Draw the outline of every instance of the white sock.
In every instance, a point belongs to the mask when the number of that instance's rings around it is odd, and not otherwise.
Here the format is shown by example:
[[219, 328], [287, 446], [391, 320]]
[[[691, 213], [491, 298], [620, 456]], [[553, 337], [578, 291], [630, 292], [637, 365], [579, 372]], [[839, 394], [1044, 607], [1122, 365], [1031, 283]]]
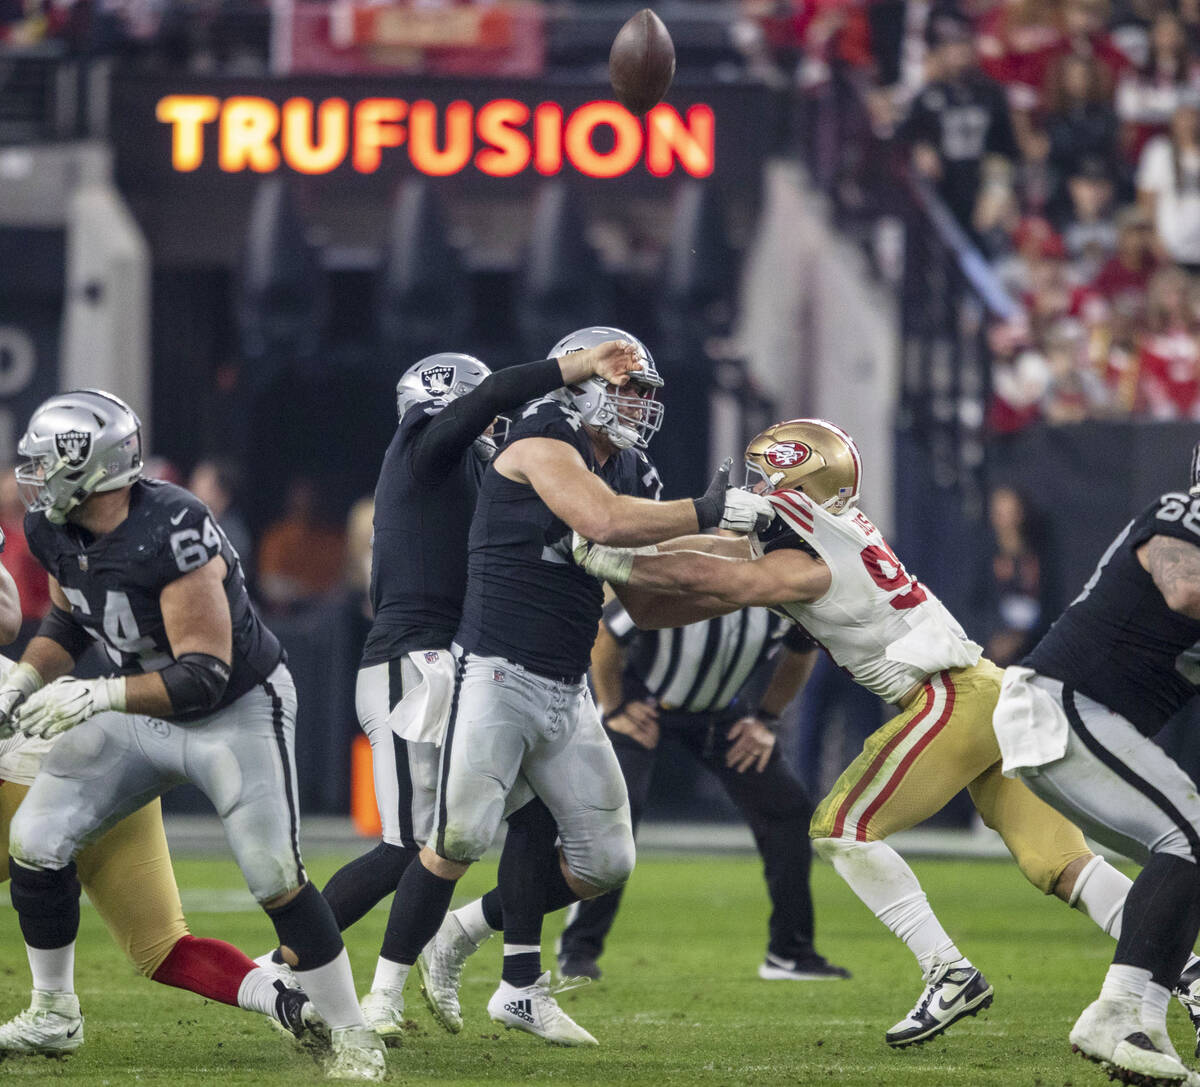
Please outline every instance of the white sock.
[[1095, 856], [1078, 875], [1068, 903], [1095, 922], [1104, 932], [1116, 939], [1120, 937], [1124, 903], [1133, 881], [1110, 865], [1101, 856]]
[[323, 966], [312, 969], [297, 969], [295, 973], [301, 987], [308, 994], [317, 1010], [332, 1030], [366, 1026], [358, 1002], [347, 952], [344, 946], [336, 958]]
[[73, 942], [63, 947], [54, 949], [38, 949], [25, 945], [31, 972], [34, 989], [47, 992], [72, 993], [75, 953], [75, 943]]
[[1140, 1016], [1143, 1026], [1149, 1031], [1157, 1031], [1166, 1032], [1166, 1019], [1171, 993], [1168, 988], [1151, 981], [1147, 985], [1143, 994], [1140, 1012]]
[[403, 964], [385, 959], [381, 955], [378, 959], [374, 978], [371, 987], [372, 991], [383, 989], [402, 990], [411, 969], [411, 964]]
[[1100, 994], [1100, 999], [1124, 1002], [1133, 1002], [1140, 1008], [1152, 975], [1147, 969], [1121, 964], [1111, 964], [1108, 969]]
[[814, 843], [820, 855], [831, 862], [838, 873], [858, 896], [887, 927], [905, 943], [917, 958], [923, 972], [927, 974], [939, 963], [970, 965], [937, 920], [915, 875], [905, 861], [885, 841], [862, 842], [825, 838]]
[[247, 973], [240, 983], [237, 998], [238, 1006], [244, 1009], [255, 1011], [274, 1017], [278, 992], [274, 985], [278, 977], [259, 966]]
[[493, 929], [486, 921], [482, 905], [482, 899], [477, 899], [452, 912], [473, 944], [480, 945], [491, 936], [500, 930]]

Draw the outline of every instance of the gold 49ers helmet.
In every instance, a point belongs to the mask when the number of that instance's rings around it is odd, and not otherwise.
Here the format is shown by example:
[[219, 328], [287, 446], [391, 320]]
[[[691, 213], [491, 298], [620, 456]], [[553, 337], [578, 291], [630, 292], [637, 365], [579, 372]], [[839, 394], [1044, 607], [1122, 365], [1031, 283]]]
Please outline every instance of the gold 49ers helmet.
[[762, 480], [767, 484], [765, 494], [781, 489], [793, 489], [801, 491], [823, 508], [836, 515], [853, 506], [858, 501], [861, 479], [861, 458], [854, 440], [842, 429], [827, 421], [816, 419], [793, 419], [774, 424], [751, 440], [745, 454], [747, 486]]

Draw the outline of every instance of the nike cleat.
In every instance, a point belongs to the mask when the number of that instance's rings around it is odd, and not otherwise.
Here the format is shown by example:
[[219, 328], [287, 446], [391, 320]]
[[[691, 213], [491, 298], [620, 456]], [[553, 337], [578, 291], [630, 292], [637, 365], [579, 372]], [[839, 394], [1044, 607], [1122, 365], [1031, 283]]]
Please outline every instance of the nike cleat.
[[[503, 1024], [506, 1029], [518, 1029], [535, 1035], [557, 1045], [568, 1046], [599, 1045], [592, 1035], [577, 1024], [562, 1010], [552, 995], [548, 970], [531, 986], [520, 988], [503, 981], [488, 1002], [487, 1009], [492, 1021]], [[569, 984], [557, 986], [555, 992], [576, 986]]]
[[352, 1027], [332, 1031], [332, 1055], [325, 1064], [326, 1078], [340, 1080], [380, 1081], [386, 1076], [386, 1063], [384, 1043], [374, 1031], [368, 1028]]
[[822, 956], [813, 950], [794, 959], [786, 959], [768, 952], [764, 961], [758, 968], [759, 979], [770, 980], [839, 980], [851, 978], [850, 972], [844, 968], [830, 963]]
[[910, 1013], [886, 1033], [884, 1041], [895, 1048], [924, 1043], [943, 1032], [957, 1020], [966, 1016], [974, 1016], [992, 1004], [994, 990], [980, 971], [969, 965], [957, 967], [942, 963], [926, 976], [926, 987], [919, 1001]]
[[0, 1054], [39, 1054], [47, 1056], [60, 1056], [77, 1050], [84, 1042], [83, 1022], [76, 994], [42, 991], [34, 989], [30, 1007], [0, 1027]]
[[435, 1020], [449, 1033], [457, 1033], [463, 1028], [459, 994], [463, 967], [467, 958], [482, 946], [473, 941], [453, 913], [448, 913], [436, 933], [419, 955], [416, 964], [421, 984], [421, 991]]
[[275, 1029], [315, 1056], [329, 1052], [331, 1048], [331, 1033], [328, 1025], [303, 990], [289, 987], [281, 980], [276, 980], [275, 985], [277, 993], [274, 1015], [267, 1020]]
[[1177, 998], [1183, 1006], [1189, 1016], [1196, 1038], [1195, 1056], [1200, 1058], [1200, 961], [1197, 961], [1182, 973], [1174, 991]]
[[380, 988], [372, 990], [360, 1000], [360, 1006], [366, 1024], [382, 1038], [386, 1046], [393, 1048], [401, 1046], [403, 1042], [404, 1026], [404, 1001], [402, 992], [395, 989]]

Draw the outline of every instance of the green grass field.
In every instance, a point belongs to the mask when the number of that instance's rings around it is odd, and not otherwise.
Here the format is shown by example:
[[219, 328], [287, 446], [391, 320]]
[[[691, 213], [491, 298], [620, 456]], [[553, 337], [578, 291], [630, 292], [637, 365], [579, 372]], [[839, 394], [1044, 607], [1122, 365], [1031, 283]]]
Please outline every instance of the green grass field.
[[[510, 1084], [548, 1080], [570, 1084], [734, 1085], [795, 1084], [1045, 1087], [1107, 1083], [1099, 1070], [1071, 1054], [1065, 1038], [1074, 1018], [1098, 991], [1113, 945], [1081, 915], [1031, 890], [1013, 865], [986, 861], [917, 861], [914, 865], [943, 921], [997, 988], [994, 1007], [924, 1047], [894, 1053], [882, 1042], [883, 1031], [910, 1009], [920, 991], [920, 976], [908, 951], [885, 931], [824, 864], [814, 870], [819, 950], [854, 973], [851, 982], [763, 982], [754, 973], [764, 949], [767, 903], [758, 866], [752, 858], [649, 857], [640, 861], [603, 962], [604, 980], [561, 996], [563, 1007], [602, 1042], [599, 1050], [558, 1050], [524, 1034], [494, 1030], [484, 1011], [499, 971], [500, 940], [490, 941], [468, 966], [463, 986], [464, 1030], [448, 1036], [432, 1021], [412, 979], [409, 990], [410, 1031], [403, 1049], [389, 1051], [390, 1082], [401, 1084]], [[120, 957], [92, 910], [85, 909], [77, 957], [78, 988], [86, 1017], [86, 1045], [69, 1059], [11, 1058], [0, 1073], [12, 1083], [287, 1085], [322, 1082], [319, 1067], [279, 1039], [259, 1018], [142, 980]], [[233, 862], [183, 859], [176, 866], [193, 932], [227, 938], [254, 955], [271, 946], [273, 930], [243, 892]], [[0, 1012], [5, 1018], [27, 1005], [28, 977], [15, 916], [5, 903], [0, 924], [4, 939]], [[379, 908], [346, 935], [360, 991], [369, 985], [387, 913]], [[464, 879], [458, 902], [487, 889], [495, 868], [485, 862]], [[1184, 1012], [1174, 1005], [1170, 1022], [1177, 1047], [1186, 1058], [1194, 1044]], [[320, 886], [345, 857], [317, 856], [308, 861]], [[546, 929], [547, 964], [561, 920], [551, 917]]]

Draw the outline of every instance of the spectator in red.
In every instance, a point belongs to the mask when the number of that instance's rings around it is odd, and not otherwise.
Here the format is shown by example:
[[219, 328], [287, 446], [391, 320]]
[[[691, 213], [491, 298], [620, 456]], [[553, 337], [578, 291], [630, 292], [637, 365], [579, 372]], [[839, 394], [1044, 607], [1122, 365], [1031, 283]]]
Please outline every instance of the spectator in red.
[[1147, 60], [1139, 69], [1125, 71], [1119, 81], [1116, 93], [1116, 110], [1121, 126], [1121, 146], [1126, 156], [1135, 162], [1149, 137], [1166, 133], [1175, 110], [1186, 100], [1194, 100], [1200, 90], [1200, 68], [1190, 52], [1186, 30], [1177, 14], [1166, 9], [1157, 15], [1151, 27]]
[[1197, 297], [1196, 286], [1181, 268], [1167, 267], [1156, 273], [1147, 293], [1146, 331], [1140, 339], [1138, 359], [1138, 408], [1155, 420], [1200, 419], [1200, 319], [1196, 310]]
[[276, 608], [283, 608], [329, 593], [339, 585], [343, 569], [345, 546], [343, 531], [324, 522], [318, 511], [318, 493], [313, 480], [298, 476], [289, 483], [284, 516], [265, 529], [258, 550], [258, 581], [260, 594], [267, 603]]
[[1139, 204], [1153, 215], [1157, 235], [1166, 256], [1193, 271], [1200, 271], [1200, 104], [1193, 100], [1180, 103], [1172, 116], [1169, 134], [1152, 138], [1145, 146], [1138, 166], [1137, 183]]
[[1014, 109], [1029, 111], [1036, 107], [1049, 56], [1062, 39], [1055, 0], [1007, 0], [992, 9], [981, 21], [979, 44], [981, 67], [992, 78], [1011, 89]]
[[1155, 237], [1151, 218], [1144, 208], [1128, 207], [1117, 216], [1117, 237], [1116, 252], [1102, 267], [1096, 278], [1088, 287], [1087, 293], [1101, 297], [1118, 315], [1134, 318], [1143, 311], [1147, 287], [1159, 263], [1155, 250]]
[[23, 527], [25, 512], [12, 465], [0, 467], [0, 527], [5, 535], [4, 565], [15, 580], [20, 595], [23, 623], [39, 623], [49, 610], [49, 588], [45, 571], [29, 551]]
[[1002, 87], [978, 71], [971, 24], [965, 17], [953, 10], [934, 10], [926, 29], [931, 67], [936, 77], [915, 99], [910, 116], [900, 131], [900, 138], [911, 145], [914, 167], [925, 177], [936, 183], [944, 199], [963, 225], [969, 228], [980, 189], [982, 160], [988, 153], [1013, 158], [1016, 151], [1007, 103]]

